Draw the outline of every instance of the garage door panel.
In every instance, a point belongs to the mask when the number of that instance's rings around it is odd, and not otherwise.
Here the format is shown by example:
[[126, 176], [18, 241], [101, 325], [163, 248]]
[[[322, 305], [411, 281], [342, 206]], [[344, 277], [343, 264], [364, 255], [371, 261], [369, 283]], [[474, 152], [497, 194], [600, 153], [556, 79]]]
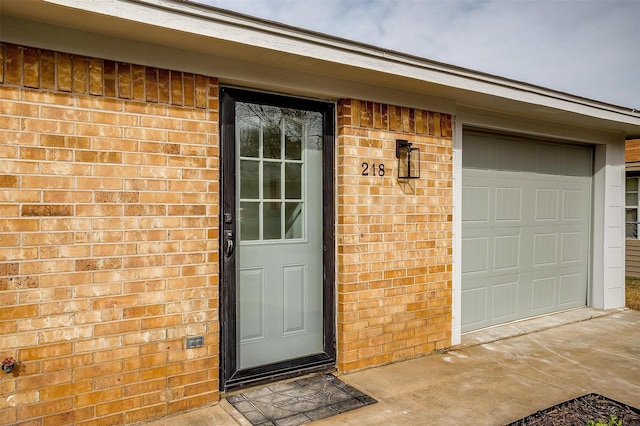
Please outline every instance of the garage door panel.
[[495, 145], [490, 137], [483, 135], [474, 135], [474, 141], [477, 143], [470, 144], [465, 149], [465, 154], [462, 159], [463, 164], [463, 169], [475, 169], [486, 170], [495, 168]]
[[464, 210], [462, 220], [466, 222], [488, 222], [489, 218], [489, 187], [485, 186], [477, 187], [479, 186], [465, 186], [463, 189], [463, 198], [467, 201], [469, 208]]
[[591, 177], [592, 173], [592, 151], [590, 147], [574, 146], [564, 146], [563, 152], [564, 164], [563, 170], [565, 175], [581, 177]]
[[556, 276], [534, 279], [531, 287], [532, 291], [531, 298], [532, 301], [531, 306], [531, 310], [532, 314], [536, 315], [551, 312], [553, 311], [556, 305], [557, 281]]
[[462, 291], [462, 309], [465, 314], [462, 326], [462, 331], [465, 332], [476, 329], [491, 326], [495, 321], [496, 316], [501, 318], [502, 322], [511, 321], [516, 319], [519, 293], [517, 292], [521, 290], [520, 281], [521, 277], [517, 274], [507, 274], [503, 275], [471, 280], [466, 288]]
[[556, 175], [560, 174], [562, 167], [562, 152], [559, 146], [555, 144], [537, 143], [536, 146], [536, 151], [537, 155], [533, 158], [537, 161], [535, 171], [539, 174], [547, 174]]
[[519, 172], [523, 169], [524, 153], [523, 146], [520, 144], [514, 143], [514, 140], [510, 138], [495, 138], [495, 169], [501, 171], [512, 171]]
[[573, 263], [586, 262], [588, 253], [587, 248], [588, 244], [584, 237], [586, 232], [582, 230], [575, 231], [563, 232], [561, 234], [561, 253], [560, 262], [565, 265]]
[[495, 198], [496, 202], [495, 209], [495, 221], [520, 221], [522, 218], [522, 205], [521, 200], [522, 188], [512, 187], [495, 187]]
[[539, 233], [534, 235], [533, 240], [533, 265], [538, 266], [543, 265], [548, 266], [557, 263], [557, 233]]
[[587, 219], [589, 210], [584, 207], [591, 195], [586, 192], [587, 188], [581, 188], [579, 189], [565, 189], [562, 193], [562, 219], [566, 221], [583, 221]]
[[522, 274], [514, 273], [504, 273], [504, 274], [485, 276], [480, 275], [471, 279], [467, 280], [465, 287], [463, 291], [471, 290], [481, 288], [487, 289], [499, 285], [516, 282], [520, 282]]
[[538, 315], [554, 312], [560, 310], [583, 306], [586, 304], [586, 289], [584, 284], [587, 279], [587, 275], [579, 268], [565, 268], [560, 272], [556, 272], [552, 274], [548, 272], [532, 274], [531, 295], [531, 312], [529, 316]]
[[462, 216], [463, 228], [466, 223], [473, 222], [473, 227], [480, 226], [484, 223], [495, 228], [495, 222], [499, 221], [501, 226], [519, 226], [526, 216], [528, 209], [532, 208], [532, 202], [523, 196], [523, 188], [508, 183], [513, 180], [517, 180], [514, 173], [501, 173], [507, 176], [502, 178], [487, 178], [486, 171], [482, 173], [476, 171], [463, 174], [463, 181], [474, 184], [464, 185], [462, 189], [464, 202], [468, 209], [463, 209]]
[[548, 220], [557, 220], [559, 217], [559, 202], [560, 192], [558, 189], [540, 188], [536, 188], [535, 193], [535, 221]]
[[462, 272], [474, 277], [499, 275], [516, 273], [521, 264], [520, 243], [521, 236], [519, 228], [511, 227], [485, 229], [484, 228], [469, 230], [462, 241], [462, 251], [463, 257]]
[[585, 304], [585, 295], [583, 291], [582, 284], [586, 279], [585, 275], [581, 273], [576, 273], [572, 274], [564, 275], [560, 277], [559, 292], [559, 305], [564, 309], [581, 306]]
[[483, 285], [482, 287], [465, 290], [462, 295], [462, 309], [465, 314], [465, 323], [462, 327], [463, 332], [488, 326], [490, 324], [488, 315], [487, 314], [487, 288]]
[[[463, 137], [462, 250], [462, 332], [586, 304], [590, 244], [592, 149], [586, 147], [491, 135], [466, 133]], [[467, 159], [470, 152], [481, 158]]]
[[536, 172], [540, 174], [560, 175], [565, 176], [591, 177], [592, 173], [592, 149], [589, 147], [566, 144], [548, 143], [544, 142], [536, 144], [536, 154], [537, 163]]
[[518, 268], [520, 263], [519, 259], [520, 235], [509, 235], [507, 236], [496, 236], [494, 239], [494, 253], [493, 257], [494, 261], [493, 268], [494, 271]]
[[517, 319], [518, 293], [518, 281], [495, 285], [492, 288], [492, 316], [491, 314], [492, 321], [498, 321], [503, 322], [512, 321]]
[[466, 238], [462, 240], [462, 254], [465, 259], [462, 264], [462, 273], [469, 273], [488, 272], [489, 270], [488, 262], [489, 244], [489, 237], [480, 237], [478, 238]]
[[552, 267], [556, 268], [575, 265], [579, 267], [585, 267], [588, 263], [589, 248], [588, 233], [588, 227], [580, 225], [548, 225], [531, 227], [521, 230], [524, 238], [522, 250], [526, 255], [521, 265], [527, 270], [536, 271]]

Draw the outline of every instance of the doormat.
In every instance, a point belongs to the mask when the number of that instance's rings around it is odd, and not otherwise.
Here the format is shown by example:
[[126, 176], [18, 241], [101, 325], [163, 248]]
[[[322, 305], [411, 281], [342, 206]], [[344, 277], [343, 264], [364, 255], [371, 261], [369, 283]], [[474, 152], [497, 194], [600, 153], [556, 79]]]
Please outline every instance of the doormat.
[[599, 394], [591, 393], [556, 405], [537, 412], [507, 425], [508, 426], [523, 426], [552, 425], [556, 426], [575, 425], [584, 425], [593, 420], [594, 424], [613, 425], [640, 425], [640, 409], [610, 399]]
[[305, 378], [290, 382], [273, 384], [262, 388], [226, 398], [252, 425], [269, 426], [294, 426], [329, 417], [345, 412], [376, 403], [376, 400], [340, 380], [332, 375], [328, 374]]

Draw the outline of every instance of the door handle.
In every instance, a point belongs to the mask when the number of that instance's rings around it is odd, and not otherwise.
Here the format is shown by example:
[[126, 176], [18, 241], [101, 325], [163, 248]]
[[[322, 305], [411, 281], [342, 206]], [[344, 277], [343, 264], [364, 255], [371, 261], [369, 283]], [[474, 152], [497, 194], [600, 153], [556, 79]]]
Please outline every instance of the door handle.
[[234, 249], [233, 233], [230, 231], [226, 231], [225, 234], [225, 256], [227, 259], [230, 258], [233, 253]]

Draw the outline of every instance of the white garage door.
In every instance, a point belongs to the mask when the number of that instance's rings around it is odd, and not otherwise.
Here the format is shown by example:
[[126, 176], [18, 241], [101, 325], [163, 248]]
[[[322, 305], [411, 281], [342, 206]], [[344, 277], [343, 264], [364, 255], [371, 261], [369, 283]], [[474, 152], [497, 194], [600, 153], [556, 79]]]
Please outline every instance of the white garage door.
[[462, 249], [462, 331], [465, 332], [501, 323], [586, 305], [589, 273], [592, 163], [592, 149], [588, 147], [466, 131], [463, 136]]

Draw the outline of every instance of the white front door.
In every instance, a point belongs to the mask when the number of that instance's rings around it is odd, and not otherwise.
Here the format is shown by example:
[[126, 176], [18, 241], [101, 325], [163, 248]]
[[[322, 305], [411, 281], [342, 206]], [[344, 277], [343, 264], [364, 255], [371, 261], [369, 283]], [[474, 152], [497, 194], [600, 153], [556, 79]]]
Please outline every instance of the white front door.
[[220, 94], [221, 169], [220, 278], [221, 357], [220, 362], [221, 389], [228, 390], [335, 367], [335, 246], [334, 175], [335, 105], [327, 102], [295, 98], [231, 88], [222, 88]]
[[238, 245], [237, 302], [237, 365], [240, 370], [312, 355], [323, 351], [323, 315], [322, 168], [322, 113], [249, 103], [237, 102], [236, 107], [236, 153]]

